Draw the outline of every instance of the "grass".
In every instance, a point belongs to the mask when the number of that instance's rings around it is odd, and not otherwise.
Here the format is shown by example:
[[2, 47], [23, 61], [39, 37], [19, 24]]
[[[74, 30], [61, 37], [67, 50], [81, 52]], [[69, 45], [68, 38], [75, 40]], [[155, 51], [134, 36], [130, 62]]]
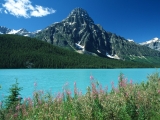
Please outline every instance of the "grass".
[[160, 80], [159, 73], [154, 73], [148, 77], [148, 81], [140, 84], [133, 84], [132, 80], [128, 82], [123, 74], [120, 74], [118, 81], [120, 82], [116, 88], [112, 82], [112, 90], [108, 93], [107, 89], [102, 87], [103, 86], [96, 81], [93, 76], [90, 76], [91, 85], [87, 89], [86, 95], [81, 94], [78, 90], [75, 82], [74, 85], [73, 96], [67, 85], [64, 88], [64, 92], [59, 93], [55, 96], [48, 92], [46, 93], [42, 91], [35, 90], [33, 94], [33, 99], [29, 98], [26, 98], [18, 102], [15, 108], [10, 109], [6, 109], [1, 101], [0, 118], [3, 120], [156, 120], [160, 118]]

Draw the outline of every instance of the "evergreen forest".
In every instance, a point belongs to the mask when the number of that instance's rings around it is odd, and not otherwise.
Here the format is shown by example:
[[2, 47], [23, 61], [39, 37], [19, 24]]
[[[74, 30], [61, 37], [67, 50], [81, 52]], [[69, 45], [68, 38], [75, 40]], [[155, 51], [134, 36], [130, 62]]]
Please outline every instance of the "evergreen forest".
[[150, 68], [159, 67], [160, 65], [141, 63], [143, 62], [127, 61], [117, 60], [101, 57], [89, 55], [81, 54], [75, 52], [67, 49], [58, 47], [37, 39], [35, 38], [26, 37], [17, 35], [0, 35], [0, 68], [51, 68]]

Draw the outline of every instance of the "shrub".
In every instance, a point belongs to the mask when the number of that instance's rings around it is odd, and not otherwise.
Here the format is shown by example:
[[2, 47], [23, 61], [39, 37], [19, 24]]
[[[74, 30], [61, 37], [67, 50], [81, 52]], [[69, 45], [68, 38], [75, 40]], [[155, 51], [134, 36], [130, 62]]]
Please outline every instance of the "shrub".
[[16, 102], [16, 111], [12, 112], [7, 109], [4, 114], [3, 118], [9, 119], [20, 120], [32, 119], [39, 120], [66, 120], [64, 119], [71, 120], [79, 120], [83, 119], [90, 120], [111, 120], [109, 119], [118, 120], [144, 120], [144, 119], [148, 120], [152, 119], [153, 120], [159, 119], [160, 115], [160, 78], [158, 73], [148, 76], [148, 81], [140, 84], [133, 84], [131, 79], [129, 83], [126, 78], [123, 74], [120, 74], [119, 79], [119, 84], [117, 88], [112, 85], [112, 90], [109, 92], [105, 89], [95, 80], [93, 76], [90, 77], [91, 81], [91, 86], [87, 88], [86, 94], [82, 95], [80, 91], [79, 92], [76, 86], [76, 83], [74, 83], [74, 93], [72, 96], [71, 92], [67, 86], [64, 87], [64, 92], [58, 93], [55, 97], [49, 92], [45, 93], [42, 91], [35, 90], [32, 99], [28, 98], [24, 99], [22, 103], [17, 105], [18, 101], [17, 96], [20, 89], [17, 84], [13, 86], [10, 90], [12, 94], [9, 96], [13, 96], [13, 92], [15, 88], [17, 92], [14, 95], [15, 101], [9, 97], [6, 100], [11, 102], [7, 102], [8, 108], [12, 107]]

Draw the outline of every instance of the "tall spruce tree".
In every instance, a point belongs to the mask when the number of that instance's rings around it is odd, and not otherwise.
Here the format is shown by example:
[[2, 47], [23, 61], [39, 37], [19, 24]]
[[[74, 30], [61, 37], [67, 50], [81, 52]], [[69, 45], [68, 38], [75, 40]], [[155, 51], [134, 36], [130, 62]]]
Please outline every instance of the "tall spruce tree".
[[20, 97], [20, 93], [19, 93], [22, 89], [22, 87], [17, 86], [20, 84], [17, 82], [17, 78], [16, 80], [16, 83], [12, 85], [12, 86], [9, 90], [10, 95], [6, 97], [5, 104], [6, 109], [10, 109], [15, 110], [16, 106], [20, 103], [22, 98]]

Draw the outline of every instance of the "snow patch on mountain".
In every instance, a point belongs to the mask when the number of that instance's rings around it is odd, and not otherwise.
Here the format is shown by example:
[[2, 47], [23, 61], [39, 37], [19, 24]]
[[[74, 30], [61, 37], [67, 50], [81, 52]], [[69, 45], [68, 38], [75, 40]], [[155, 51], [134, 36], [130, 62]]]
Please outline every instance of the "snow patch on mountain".
[[106, 52], [106, 56], [113, 59], [121, 59], [118, 57], [119, 56], [115, 54], [114, 56], [109, 54]]
[[156, 42], [160, 42], [160, 39], [156, 37], [148, 41], [141, 43], [140, 44], [140, 45], [144, 45]]
[[21, 29], [17, 30], [13, 30], [15, 29], [12, 30], [6, 34], [14, 34], [18, 33]]
[[132, 39], [126, 39], [130, 42], [134, 42], [134, 40]]
[[0, 27], [0, 34], [15, 34], [29, 37], [33, 37], [42, 30], [38, 30], [34, 32], [30, 32], [23, 28], [22, 29], [14, 30], [16, 29], [11, 29], [1, 26]]
[[84, 46], [80, 45], [79, 43], [75, 43], [76, 47], [79, 49], [84, 50]]
[[39, 29], [41, 30], [37, 30], [34, 32], [32, 33], [36, 33], [34, 34], [41, 32], [43, 30]]
[[97, 50], [98, 53], [101, 53], [100, 50]]

